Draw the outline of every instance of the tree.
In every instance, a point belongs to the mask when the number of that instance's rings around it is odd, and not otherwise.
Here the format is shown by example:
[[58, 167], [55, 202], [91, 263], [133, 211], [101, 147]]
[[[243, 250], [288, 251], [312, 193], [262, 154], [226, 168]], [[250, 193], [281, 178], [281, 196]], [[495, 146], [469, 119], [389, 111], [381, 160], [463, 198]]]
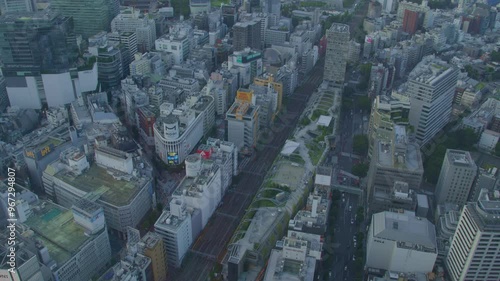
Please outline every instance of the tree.
[[367, 155], [369, 143], [368, 138], [366, 135], [355, 135], [353, 139], [353, 152], [363, 157]]
[[495, 147], [495, 154], [496, 156], [500, 156], [500, 141], [498, 141]]
[[359, 96], [358, 98], [357, 96], [356, 102], [359, 108], [365, 112], [369, 112], [371, 109], [371, 101], [369, 97], [367, 96]]
[[494, 51], [491, 54], [491, 60], [495, 62], [499, 62], [500, 64], [500, 52]]
[[361, 178], [366, 177], [366, 176], [368, 172], [369, 167], [368, 165], [363, 163], [361, 163], [353, 165], [352, 170], [352, 174]]

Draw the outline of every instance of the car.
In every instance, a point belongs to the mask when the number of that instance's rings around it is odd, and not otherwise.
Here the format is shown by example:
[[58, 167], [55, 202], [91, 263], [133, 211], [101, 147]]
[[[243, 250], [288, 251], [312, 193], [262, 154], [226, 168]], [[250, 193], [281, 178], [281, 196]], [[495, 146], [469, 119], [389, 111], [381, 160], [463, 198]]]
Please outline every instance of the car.
[[345, 203], [345, 198], [342, 198], [342, 202]]
[[347, 266], [345, 266], [344, 270], [347, 271]]
[[349, 206], [349, 211], [353, 210], [352, 209], [352, 206]]
[[351, 224], [354, 224], [354, 220], [352, 218], [351, 220]]
[[353, 236], [353, 241], [356, 242], [356, 236]]
[[354, 262], [356, 260], [354, 255], [352, 259]]

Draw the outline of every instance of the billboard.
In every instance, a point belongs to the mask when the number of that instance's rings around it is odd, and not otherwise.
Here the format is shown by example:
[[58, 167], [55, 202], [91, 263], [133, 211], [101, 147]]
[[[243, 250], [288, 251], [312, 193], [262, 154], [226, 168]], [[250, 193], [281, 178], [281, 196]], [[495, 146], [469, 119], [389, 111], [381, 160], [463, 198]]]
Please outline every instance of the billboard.
[[261, 53], [257, 52], [255, 53], [251, 53], [245, 56], [238, 56], [237, 58], [237, 62], [240, 63], [245, 63], [250, 62], [257, 59], [261, 58]]
[[54, 145], [52, 144], [50, 144], [46, 146], [41, 148], [42, 149], [29, 149], [25, 150], [25, 156], [29, 158], [36, 159], [40, 159], [44, 157], [54, 150]]
[[168, 152], [167, 155], [167, 163], [170, 165], [175, 165], [179, 164], [179, 158], [177, 152]]

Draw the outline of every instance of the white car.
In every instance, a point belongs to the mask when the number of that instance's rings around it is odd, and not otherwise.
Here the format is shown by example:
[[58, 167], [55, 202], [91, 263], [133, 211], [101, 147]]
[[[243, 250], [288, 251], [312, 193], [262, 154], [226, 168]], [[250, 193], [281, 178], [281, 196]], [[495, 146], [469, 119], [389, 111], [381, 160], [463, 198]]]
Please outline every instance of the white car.
[[351, 224], [354, 224], [354, 220], [352, 218], [351, 220]]
[[355, 256], [353, 256], [352, 260], [355, 261]]
[[352, 209], [352, 206], [349, 206], [349, 211], [353, 210]]

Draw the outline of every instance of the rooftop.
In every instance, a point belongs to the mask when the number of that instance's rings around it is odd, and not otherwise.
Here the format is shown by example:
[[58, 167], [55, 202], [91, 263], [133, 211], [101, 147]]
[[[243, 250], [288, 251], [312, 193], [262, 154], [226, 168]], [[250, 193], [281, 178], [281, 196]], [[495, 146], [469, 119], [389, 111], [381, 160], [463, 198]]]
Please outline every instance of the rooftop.
[[466, 166], [471, 167], [471, 168], [476, 166], [469, 152], [468, 151], [456, 150], [448, 149], [446, 153], [446, 156], [449, 162], [456, 166]]
[[312, 281], [314, 277], [316, 262], [315, 258], [310, 257], [306, 257], [306, 260], [302, 263], [298, 261], [288, 260], [283, 257], [283, 251], [274, 249], [272, 251], [268, 262], [268, 266], [264, 277], [264, 281], [282, 280], [293, 281]]
[[420, 218], [415, 216], [414, 212], [406, 211], [392, 212], [387, 211], [374, 214], [371, 227], [373, 232], [374, 237], [395, 241], [405, 244], [405, 246], [419, 249], [419, 245], [431, 251], [435, 250], [437, 246], [435, 229], [434, 225], [425, 218]]
[[49, 252], [51, 257], [56, 261], [58, 265], [63, 265], [77, 251], [86, 241], [92, 238], [84, 234], [86, 229], [74, 222], [74, 218], [72, 212], [60, 206], [43, 200], [39, 205], [32, 206], [33, 213], [25, 223], [28, 226], [33, 230], [37, 238], [43, 241]]
[[408, 170], [414, 171], [422, 169], [421, 154], [419, 147], [415, 143], [410, 143], [406, 144], [406, 151], [403, 157], [401, 164], [393, 152], [393, 149], [390, 143], [380, 142], [379, 140], [378, 145], [378, 163], [383, 166], [387, 167], [400, 168], [404, 168]]
[[[76, 176], [69, 171], [63, 170], [58, 172], [53, 176], [77, 188], [82, 191], [89, 193], [93, 193], [96, 195], [100, 195], [100, 199], [106, 202], [118, 206], [128, 205], [136, 195], [145, 185], [150, 180], [147, 178], [133, 178], [129, 181], [115, 179], [110, 173], [112, 169], [106, 169], [101, 167], [96, 164], [91, 164], [88, 170], [81, 175]], [[118, 173], [117, 171], [113, 171], [114, 173]]]
[[440, 80], [440, 77], [447, 73], [452, 68], [448, 64], [441, 60], [433, 56], [425, 56], [422, 60], [411, 72], [409, 75], [408, 80], [412, 80], [423, 83], [430, 84], [431, 85]]
[[349, 33], [349, 26], [345, 24], [337, 23], [333, 23], [330, 28], [329, 31], [333, 31], [339, 33]]

